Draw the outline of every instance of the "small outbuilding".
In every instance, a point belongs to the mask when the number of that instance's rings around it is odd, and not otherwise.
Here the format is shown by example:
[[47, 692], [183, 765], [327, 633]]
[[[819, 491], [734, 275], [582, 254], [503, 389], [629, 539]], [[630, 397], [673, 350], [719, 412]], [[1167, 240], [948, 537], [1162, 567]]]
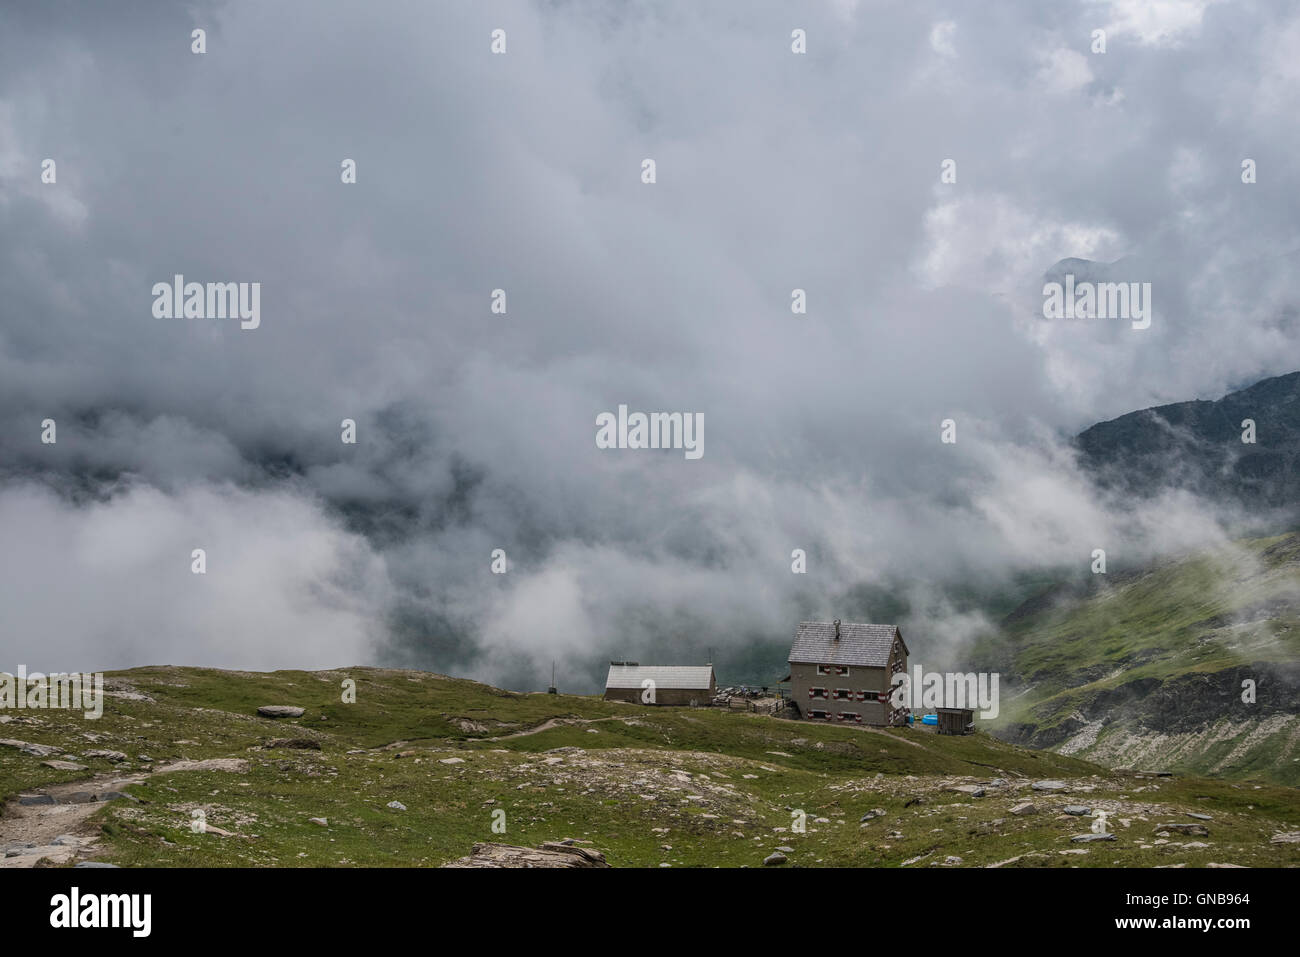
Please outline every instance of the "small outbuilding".
[[945, 708], [941, 707], [935, 709], [937, 714], [937, 734], [959, 735], [974, 733], [974, 710], [967, 708]]
[[642, 666], [635, 662], [611, 661], [606, 683], [605, 700], [651, 705], [709, 706], [717, 693], [716, 679], [712, 665], [696, 666]]

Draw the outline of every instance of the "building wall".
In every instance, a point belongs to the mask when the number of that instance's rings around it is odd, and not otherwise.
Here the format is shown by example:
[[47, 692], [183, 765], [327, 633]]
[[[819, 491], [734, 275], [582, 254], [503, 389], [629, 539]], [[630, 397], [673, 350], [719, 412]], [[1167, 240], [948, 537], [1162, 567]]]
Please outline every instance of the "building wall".
[[[848, 675], [817, 674], [817, 664], [791, 663], [791, 698], [799, 707], [802, 717], [807, 719], [812, 710], [824, 710], [831, 714], [831, 723], [839, 724], [838, 715], [842, 712], [856, 712], [862, 716], [861, 724], [886, 725], [889, 707], [876, 701], [876, 694], [890, 691], [885, 669], [850, 666]], [[826, 688], [832, 698], [810, 698], [811, 688]], [[852, 700], [839, 700], [832, 696], [840, 689], [849, 690]], [[866, 700], [860, 700], [860, 693], [867, 693]]]
[[[655, 705], [680, 706], [709, 706], [716, 693], [716, 683], [707, 689], [672, 689], [656, 688]], [[604, 696], [605, 700], [614, 700], [643, 705], [642, 696], [643, 692], [642, 688], [622, 689], [607, 688]]]
[[[818, 674], [816, 663], [790, 663], [791, 675], [791, 700], [798, 705], [802, 719], [809, 719], [809, 711], [816, 710], [829, 711], [831, 724], [853, 724], [857, 722], [840, 721], [837, 716], [842, 712], [855, 712], [861, 715], [861, 724], [880, 726], [903, 724], [906, 711], [895, 711], [888, 702], [882, 703], [875, 699], [875, 694], [869, 694], [866, 700], [859, 700], [859, 692], [893, 693], [890, 677], [895, 671], [906, 671], [907, 657], [900, 643], [896, 641], [889, 665], [883, 668], [851, 666], [848, 675]], [[852, 700], [810, 698], [809, 691], [813, 688], [826, 688], [832, 696], [838, 689], [847, 689], [852, 695]]]

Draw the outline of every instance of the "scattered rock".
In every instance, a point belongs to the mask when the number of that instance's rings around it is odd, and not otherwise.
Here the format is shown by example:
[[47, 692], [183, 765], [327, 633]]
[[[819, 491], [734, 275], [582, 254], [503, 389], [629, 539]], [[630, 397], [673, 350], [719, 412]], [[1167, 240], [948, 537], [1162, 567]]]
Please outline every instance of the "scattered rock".
[[248, 759], [236, 758], [213, 758], [201, 760], [183, 760], [172, 763], [157, 769], [154, 773], [159, 774], [183, 771], [224, 771], [234, 773], [248, 773], [250, 766]]
[[968, 795], [974, 798], [980, 798], [985, 796], [986, 792], [985, 788], [974, 785], [957, 785], [950, 788], [952, 791]]
[[0, 739], [0, 746], [11, 747], [31, 755], [41, 757], [47, 757], [63, 753], [63, 749], [58, 747], [36, 744], [14, 739]]
[[309, 823], [312, 823], [322, 827], [328, 827], [328, 820], [323, 817], [315, 817], [309, 819]]
[[1084, 816], [1089, 815], [1093, 812], [1090, 807], [1078, 805], [1068, 805], [1063, 808], [1063, 814], [1074, 816]]
[[[439, 763], [448, 764], [454, 764], [465, 763], [464, 758], [454, 757], [448, 757], [450, 758], [439, 759]], [[546, 759], [546, 764], [561, 763], [563, 759], [559, 758]]]
[[1270, 844], [1296, 843], [1300, 843], [1300, 831], [1294, 832], [1280, 832], [1273, 835], [1270, 840]]
[[775, 852], [764, 859], [763, 864], [766, 866], [772, 866], [781, 865], [787, 862], [788, 859], [785, 854], [779, 852]]
[[1191, 836], [1209, 836], [1209, 830], [1203, 824], [1170, 823], [1156, 825], [1155, 830], [1162, 833], [1174, 833]]
[[23, 806], [54, 805], [58, 803], [53, 796], [46, 794], [40, 794], [38, 795], [24, 795], [19, 797], [19, 804]]
[[395, 800], [388, 803], [386, 806], [391, 809], [402, 811], [406, 811], [407, 809], [405, 805], [398, 801]]
[[1033, 814], [1037, 812], [1035, 805], [1030, 802], [1023, 802], [1011, 808], [1010, 813], [1017, 816], [1025, 816]]
[[1116, 840], [1116, 835], [1109, 833], [1089, 833], [1071, 837], [1071, 841], [1075, 843], [1089, 843], [1099, 841], [1112, 841]]
[[1213, 819], [1210, 815], [1194, 812], [1187, 812], [1187, 816], [1198, 820], [1207, 821], [1212, 821]]
[[127, 760], [127, 755], [119, 751], [103, 749], [85, 751], [85, 757], [95, 759], [95, 758], [108, 760], [112, 762], [121, 762]]
[[1068, 786], [1063, 782], [1056, 780], [1043, 780], [1034, 782], [1031, 786], [1033, 790], [1052, 793], [1067, 790]]
[[81, 771], [88, 770], [87, 766], [70, 761], [60, 760], [48, 760], [42, 762], [42, 765], [56, 770], [71, 771]]

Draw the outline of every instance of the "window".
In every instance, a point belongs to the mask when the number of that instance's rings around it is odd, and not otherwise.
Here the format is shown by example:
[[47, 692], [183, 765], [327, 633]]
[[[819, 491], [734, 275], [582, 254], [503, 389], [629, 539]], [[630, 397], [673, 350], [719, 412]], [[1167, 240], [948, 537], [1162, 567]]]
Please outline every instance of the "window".
[[835, 700], [853, 700], [853, 692], [849, 689], [839, 688], [841, 689], [835, 689], [833, 696]]
[[861, 723], [861, 715], [856, 712], [840, 712], [837, 718], [841, 721], [845, 721]]
[[825, 665], [816, 665], [816, 671], [817, 675], [829, 675], [832, 673], [831, 666]]
[[809, 697], [815, 699], [820, 698], [825, 700], [828, 696], [828, 690], [823, 687], [815, 687], [809, 689]]
[[828, 711], [820, 710], [811, 710], [807, 713], [810, 719], [825, 720], [829, 721], [832, 717]]
[[887, 695], [883, 693], [870, 690], [858, 691], [858, 700], [863, 701], [886, 701]]
[[850, 676], [850, 668], [847, 666], [836, 666], [834, 670], [836, 675], [845, 676]]

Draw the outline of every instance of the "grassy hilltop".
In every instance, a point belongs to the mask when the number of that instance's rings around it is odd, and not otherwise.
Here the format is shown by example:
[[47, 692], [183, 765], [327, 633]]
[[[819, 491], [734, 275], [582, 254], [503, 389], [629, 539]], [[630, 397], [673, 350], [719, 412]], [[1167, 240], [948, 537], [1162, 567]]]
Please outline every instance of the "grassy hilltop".
[[[591, 842], [615, 866], [759, 866], [778, 846], [788, 847], [789, 866], [1019, 866], [1292, 865], [1300, 863], [1300, 793], [1271, 785], [1114, 772], [1069, 756], [1025, 749], [988, 736], [942, 737], [927, 732], [830, 727], [712, 709], [649, 708], [565, 695], [518, 694], [430, 673], [368, 669], [260, 674], [152, 666], [113, 674], [102, 720], [86, 721], [78, 712], [12, 711], [0, 737], [54, 747], [86, 770], [58, 770], [12, 745], [0, 748], [0, 790], [5, 798], [49, 792], [63, 802], [77, 790], [121, 789], [131, 797], [76, 806], [81, 848], [60, 863], [89, 858], [133, 866], [276, 866], [439, 865], [467, 854], [476, 841], [529, 845], [568, 838]], [[75, 817], [42, 822], [30, 815], [51, 810], [11, 802], [0, 819], [0, 848], [44, 827], [37, 844]], [[1062, 814], [1066, 804], [1106, 809], [1116, 841], [1081, 844], [1070, 838], [1088, 832], [1093, 819]], [[258, 718], [259, 705], [302, 706], [301, 719]], [[1161, 831], [1164, 823], [1208, 828], [1208, 836]], [[341, 703], [341, 682], [356, 680], [357, 703]], [[807, 833], [792, 832], [793, 810], [806, 811]], [[206, 814], [207, 833], [190, 830], [195, 808]], [[1065, 789], [1046, 793], [1030, 785], [1051, 778]], [[504, 811], [506, 832], [492, 833], [493, 811]], [[87, 757], [87, 750], [119, 752], [109, 757]], [[1011, 813], [1027, 801], [1034, 813]]]

